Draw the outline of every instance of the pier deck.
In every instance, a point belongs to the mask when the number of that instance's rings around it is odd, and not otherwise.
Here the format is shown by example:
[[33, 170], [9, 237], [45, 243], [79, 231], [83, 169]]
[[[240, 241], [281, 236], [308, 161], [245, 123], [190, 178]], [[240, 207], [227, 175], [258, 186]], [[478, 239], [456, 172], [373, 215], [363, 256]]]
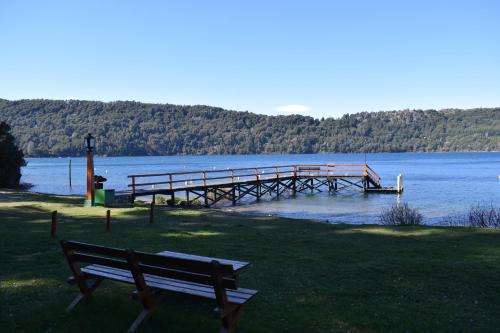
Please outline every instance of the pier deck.
[[166, 195], [171, 197], [170, 202], [174, 204], [176, 194], [182, 194], [188, 205], [195, 202], [210, 207], [222, 201], [228, 201], [234, 205], [244, 199], [250, 197], [258, 201], [265, 197], [279, 197], [285, 195], [294, 195], [298, 193], [311, 193], [327, 191], [334, 192], [350, 189], [366, 192], [373, 190], [382, 189], [379, 175], [367, 164], [309, 164], [226, 169], [218, 170], [208, 170], [153, 174], [143, 174], [129, 175], [131, 182], [128, 186], [131, 190], [121, 194], [128, 196], [132, 202], [138, 197], [145, 196]]

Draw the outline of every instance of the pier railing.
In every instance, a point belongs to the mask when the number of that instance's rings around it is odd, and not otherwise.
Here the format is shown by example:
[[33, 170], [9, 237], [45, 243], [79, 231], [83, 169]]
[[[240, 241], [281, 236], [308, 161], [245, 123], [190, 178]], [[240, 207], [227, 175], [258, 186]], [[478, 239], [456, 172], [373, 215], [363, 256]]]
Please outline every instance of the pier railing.
[[290, 165], [244, 168], [234, 168], [166, 173], [128, 175], [132, 182], [128, 185], [131, 189], [133, 194], [141, 190], [177, 190], [204, 187], [218, 185], [231, 185], [237, 183], [245, 183], [253, 181], [263, 181], [273, 179], [283, 179], [295, 177], [367, 177], [371, 182], [377, 186], [380, 184], [380, 177], [366, 163], [362, 164], [335, 164], [310, 164]]
[[378, 187], [380, 187], [381, 186], [380, 181], [380, 176], [365, 163], [365, 175]]

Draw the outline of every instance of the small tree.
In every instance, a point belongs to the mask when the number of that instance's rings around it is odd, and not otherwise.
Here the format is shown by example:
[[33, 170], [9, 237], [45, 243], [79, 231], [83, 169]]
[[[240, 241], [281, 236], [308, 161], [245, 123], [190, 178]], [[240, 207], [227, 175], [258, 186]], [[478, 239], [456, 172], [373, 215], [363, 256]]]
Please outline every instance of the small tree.
[[0, 122], [0, 187], [14, 187], [20, 184], [21, 172], [21, 167], [26, 165], [23, 152], [20, 150], [15, 142], [15, 139], [10, 132], [10, 126], [4, 122]]
[[400, 205], [394, 205], [390, 207], [383, 209], [379, 217], [381, 224], [386, 225], [398, 225], [402, 226], [409, 225], [421, 225], [424, 216], [415, 209], [410, 207], [407, 203], [404, 203]]

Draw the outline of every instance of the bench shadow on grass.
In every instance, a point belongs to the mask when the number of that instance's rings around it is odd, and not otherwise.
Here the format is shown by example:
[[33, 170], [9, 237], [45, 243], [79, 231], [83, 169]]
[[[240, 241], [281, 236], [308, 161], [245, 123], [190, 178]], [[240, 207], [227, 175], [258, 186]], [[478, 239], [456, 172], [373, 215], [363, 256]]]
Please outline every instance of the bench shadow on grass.
[[[211, 211], [194, 213], [163, 209], [157, 210], [154, 225], [147, 224], [147, 209], [124, 210], [116, 219], [110, 233], [103, 231], [102, 221], [94, 217], [80, 218], [74, 223], [62, 223], [59, 237], [154, 252], [169, 250], [250, 261], [252, 266], [242, 274], [241, 286], [258, 289], [260, 293], [247, 307], [240, 326], [245, 332], [276, 331], [321, 331], [332, 329], [341, 331], [432, 330], [451, 330], [494, 329], [500, 324], [497, 313], [500, 290], [500, 234], [494, 231], [421, 227], [397, 227], [330, 225], [321, 223], [264, 217], [228, 216]], [[132, 286], [107, 281], [97, 290], [93, 299], [66, 315], [64, 309], [78, 290], [64, 283], [70, 273], [57, 242], [48, 236], [48, 218], [43, 224], [47, 210], [36, 207], [2, 208], [4, 226], [2, 231], [6, 238], [21, 238], [9, 241], [2, 269], [2, 297], [8, 310], [2, 313], [2, 322], [15, 329], [64, 331], [76, 326], [86, 331], [124, 331], [140, 311], [140, 306], [129, 298]], [[150, 332], [166, 329], [176, 332], [212, 332], [218, 329], [218, 322], [209, 316], [214, 302], [195, 300], [182, 296], [172, 296], [163, 303], [157, 315], [141, 327], [141, 331]], [[40, 230], [47, 231], [47, 238], [40, 234]]]

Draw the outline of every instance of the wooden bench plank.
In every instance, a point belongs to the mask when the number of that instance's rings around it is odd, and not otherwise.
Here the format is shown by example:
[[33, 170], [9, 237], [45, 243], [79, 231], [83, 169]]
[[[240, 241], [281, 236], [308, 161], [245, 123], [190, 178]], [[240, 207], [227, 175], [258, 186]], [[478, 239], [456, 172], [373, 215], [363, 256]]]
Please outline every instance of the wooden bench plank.
[[[202, 284], [193, 283], [146, 274], [144, 274], [145, 281], [148, 286], [164, 290], [189, 294], [206, 298], [215, 299], [215, 294], [213, 288]], [[133, 284], [134, 281], [130, 271], [121, 269], [107, 267], [100, 265], [90, 265], [81, 269], [84, 272], [91, 275], [98, 276], [117, 281]], [[230, 303], [243, 304], [255, 295], [258, 291], [242, 288], [240, 288], [235, 290], [227, 289], [228, 300]]]
[[97, 269], [94, 267], [98, 265], [90, 265], [81, 269], [82, 272], [93, 276], [98, 276], [117, 281], [122, 282], [133, 284], [134, 284], [134, 280], [131, 274], [129, 272], [128, 276], [125, 274], [117, 274], [117, 272], [102, 270]]
[[124, 260], [115, 259], [104, 257], [88, 254], [78, 252], [74, 252], [74, 253], [69, 255], [71, 260], [75, 260], [79, 262], [85, 262], [91, 264], [98, 264], [105, 265], [111, 267], [121, 268], [126, 269], [128, 268], [128, 263]]
[[125, 258], [126, 254], [126, 250], [117, 248], [114, 248], [97, 245], [81, 242], [71, 241], [67, 241], [66, 244], [71, 250], [75, 250], [85, 252], [89, 252], [102, 255], [118, 257]]
[[[203, 260], [205, 261], [194, 259], [194, 258], [174, 256], [155, 254], [145, 252], [135, 251], [134, 254], [137, 259], [141, 264], [148, 265], [159, 266], [201, 274], [206, 274], [210, 272], [212, 268], [212, 261]], [[221, 263], [220, 268], [223, 275], [234, 275], [234, 271], [231, 265]]]
[[[146, 281], [166, 282], [171, 284], [176, 285], [182, 286], [190, 289], [203, 291], [208, 290], [213, 293], [213, 288], [202, 284], [187, 282], [180, 280], [165, 278], [148, 274], [144, 274]], [[126, 279], [130, 277], [133, 281], [131, 273], [127, 270], [112, 268], [100, 265], [91, 265], [82, 269], [82, 270], [86, 269], [101, 272], [103, 272], [107, 274], [116, 275], [123, 277]], [[247, 296], [251, 296], [255, 295], [257, 291], [249, 289], [243, 288], [239, 288], [237, 289], [226, 289], [228, 293], [235, 297], [247, 299]]]
[[184, 259], [188, 259], [206, 262], [210, 262], [214, 260], [218, 261], [224, 265], [231, 265], [236, 272], [248, 266], [249, 262], [231, 260], [219, 258], [202, 256], [183, 253], [170, 251], [163, 251], [158, 253], [160, 255], [169, 256]]

